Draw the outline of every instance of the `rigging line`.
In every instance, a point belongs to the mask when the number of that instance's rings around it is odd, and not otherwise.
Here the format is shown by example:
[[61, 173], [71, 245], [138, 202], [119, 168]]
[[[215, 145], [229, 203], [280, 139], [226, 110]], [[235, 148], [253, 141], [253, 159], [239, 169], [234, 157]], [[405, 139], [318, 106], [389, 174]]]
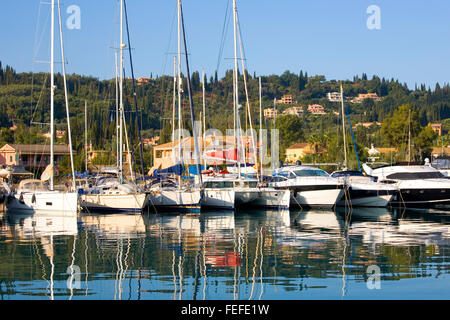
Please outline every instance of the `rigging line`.
[[[41, 44], [43, 39], [44, 34], [46, 34], [46, 27], [48, 23], [50, 16], [50, 12], [48, 12], [45, 21], [44, 27], [42, 30], [41, 35], [39, 40], [38, 42], [38, 37], [39, 23], [41, 12], [41, 7], [39, 4], [38, 11], [38, 16], [36, 22], [36, 29], [34, 42], [34, 46], [33, 61], [34, 61], [38, 53]], [[33, 102], [34, 82], [34, 62], [32, 65], [32, 78], [31, 99], [31, 110], [33, 110]], [[31, 117], [33, 117], [33, 113], [32, 112]], [[45, 80], [44, 83], [45, 85]]]
[[166, 51], [165, 50], [166, 54], [164, 56], [164, 60], [163, 67], [161, 71], [161, 75], [164, 75], [167, 65], [167, 61], [170, 48], [172, 41], [173, 32], [175, 23], [176, 13], [176, 7], [173, 13], [169, 36], [168, 39], [169, 39]]
[[[30, 121], [30, 127], [34, 119], [34, 116], [39, 106], [39, 104], [43, 95], [43, 94], [45, 87], [46, 82], [48, 78], [48, 73], [44, 73], [45, 77], [43, 82], [42, 85], [41, 93], [40, 94], [34, 110], [33, 112], [33, 107], [32, 109], [32, 113]], [[31, 98], [32, 100], [33, 94], [33, 88], [34, 86], [32, 82], [32, 87]], [[32, 77], [33, 79], [34, 82], [34, 72]], [[32, 103], [31, 106], [32, 107]]]
[[[248, 118], [246, 116], [246, 126], [247, 124], [247, 120], [249, 121], [251, 133], [252, 144], [255, 160], [256, 165], [257, 163], [257, 151], [255, 142], [255, 138], [253, 129], [251, 113], [251, 108], [249, 98], [248, 87], [248, 83], [246, 73], [247, 73], [246, 64], [244, 60], [242, 60], [243, 75], [245, 92], [246, 96], [246, 99]], [[245, 58], [245, 53], [242, 39], [239, 19], [237, 15], [237, 10], [236, 12], [236, 21], [239, 38], [240, 53], [241, 53], [242, 58]], [[257, 170], [257, 179], [259, 180], [260, 179], [259, 174], [259, 170]], [[245, 146], [244, 157], [245, 155], [246, 150], [247, 151]]]
[[[349, 126], [353, 142], [355, 152], [358, 165], [359, 171], [363, 171], [362, 170], [360, 163], [358, 154], [357, 149], [356, 143], [354, 135], [351, 124], [351, 121], [349, 116], [348, 111], [346, 107], [345, 102], [344, 103], [344, 107], [347, 117], [349, 124]], [[343, 97], [342, 98], [343, 100]]]
[[194, 150], [195, 154], [197, 171], [199, 174], [199, 183], [201, 188], [203, 188], [203, 180], [201, 172], [200, 161], [201, 158], [199, 150], [198, 141], [195, 131], [195, 119], [193, 99], [192, 88], [190, 81], [190, 73], [188, 57], [188, 50], [187, 45], [185, 28], [184, 21], [184, 17], [181, 2], [179, 4], [183, 37], [184, 47], [186, 53], [185, 56], [186, 68], [187, 76], [186, 74], [187, 81], [187, 85], [189, 101], [190, 108], [191, 122], [194, 139]]
[[[128, 99], [125, 99], [124, 103], [124, 107], [122, 113], [123, 114], [124, 130], [126, 137], [128, 152], [130, 152], [130, 148], [128, 146], [128, 136], [126, 126], [126, 120], [125, 113], [124, 113], [128, 105]], [[133, 148], [131, 148], [131, 152], [130, 171], [132, 179], [133, 177], [133, 173], [135, 174], [136, 170], [135, 165], [135, 159], [134, 155]], [[129, 118], [130, 125], [130, 129], [129, 127], [130, 133], [129, 138], [129, 143], [132, 147], [134, 145], [133, 138], [133, 128], [132, 123], [133, 125], [133, 118], [131, 114]], [[125, 97], [127, 97], [127, 93], [126, 84], [123, 89]], [[123, 68], [123, 76], [125, 79], [125, 71]], [[134, 178], [134, 182], [136, 182], [135, 180]]]
[[222, 31], [221, 40], [219, 48], [219, 53], [217, 62], [216, 67], [216, 72], [218, 73], [219, 71], [220, 63], [222, 59], [223, 51], [225, 44], [226, 37], [230, 20], [230, 15], [228, 15], [229, 9], [229, 2], [230, 1], [226, 0], [227, 6], [225, 12], [225, 17], [224, 19]]
[[[69, 145], [69, 151], [71, 164], [71, 168], [73, 187], [73, 191], [77, 190], [76, 189], [75, 172], [74, 168], [73, 149], [70, 121], [68, 95], [65, 64], [63, 63], [62, 66], [63, 79], [64, 85], [65, 103], [66, 107], [67, 125], [67, 134]], [[61, 54], [63, 62], [64, 62], [65, 58], [64, 53], [63, 36], [62, 31], [61, 17], [60, 6], [60, 0], [58, 0], [58, 12], [60, 44]]]
[[[131, 68], [133, 97], [135, 110], [136, 114], [135, 115], [137, 119], [138, 123], [137, 122], [138, 130], [138, 135], [140, 151], [141, 173], [144, 178], [145, 175], [144, 164], [143, 153], [143, 149], [141, 131], [142, 129], [139, 124], [139, 115], [138, 111], [136, 94], [135, 85], [135, 81], [133, 63], [131, 51], [131, 43], [129, 29], [127, 10], [126, 1], [124, 0], [124, 7], [126, 27], [129, 51], [130, 65]], [[131, 117], [133, 122], [132, 125], [134, 125], [134, 117]], [[144, 179], [144, 183], [146, 183], [145, 181]]]

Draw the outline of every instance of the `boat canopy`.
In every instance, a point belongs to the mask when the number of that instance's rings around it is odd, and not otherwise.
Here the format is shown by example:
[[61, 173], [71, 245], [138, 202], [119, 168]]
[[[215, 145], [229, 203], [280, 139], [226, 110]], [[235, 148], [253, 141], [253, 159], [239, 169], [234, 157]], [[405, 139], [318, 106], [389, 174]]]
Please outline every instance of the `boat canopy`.
[[48, 185], [42, 181], [37, 179], [25, 179], [20, 182], [18, 187], [18, 191], [48, 191]]
[[181, 175], [183, 171], [183, 166], [180, 164], [176, 164], [176, 165], [163, 169], [155, 169], [153, 173], [153, 176], [158, 177], [156, 176], [162, 175], [166, 175], [170, 174]]

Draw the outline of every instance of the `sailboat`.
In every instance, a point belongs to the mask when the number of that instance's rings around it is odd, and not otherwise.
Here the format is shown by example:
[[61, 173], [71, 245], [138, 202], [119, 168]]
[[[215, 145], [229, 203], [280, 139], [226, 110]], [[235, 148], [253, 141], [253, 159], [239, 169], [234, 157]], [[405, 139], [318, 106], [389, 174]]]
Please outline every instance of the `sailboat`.
[[[9, 193], [6, 199], [6, 207], [8, 211], [15, 212], [29, 212], [46, 211], [59, 212], [67, 214], [76, 214], [78, 210], [78, 193], [73, 191], [69, 192], [55, 190], [54, 185], [54, 92], [56, 87], [54, 83], [54, 60], [55, 16], [55, 0], [51, 1], [51, 24], [50, 55], [51, 55], [50, 68], [50, 163], [41, 175], [41, 180], [35, 179], [26, 179], [21, 181], [17, 189]], [[73, 184], [72, 189], [75, 189], [75, 178], [73, 164], [72, 144], [71, 140], [70, 121], [68, 107], [68, 102], [65, 69], [64, 63], [62, 63], [68, 130], [69, 144], [72, 172]], [[58, 2], [59, 26], [61, 46], [61, 51], [62, 61], [64, 61], [64, 55], [61, 20], [59, 1]], [[44, 182], [49, 180], [49, 185]]]
[[[345, 206], [349, 202], [351, 206], [380, 207], [386, 207], [392, 199], [397, 196], [397, 189], [395, 186], [383, 183], [376, 182], [370, 177], [365, 176], [359, 171], [347, 170], [347, 151], [345, 125], [344, 99], [342, 83], [340, 87], [341, 91], [342, 121], [344, 145], [344, 170], [340, 171], [336, 171], [331, 174], [332, 177], [342, 179], [345, 183], [348, 190], [349, 199], [342, 198], [337, 204], [339, 206]], [[357, 151], [355, 145], [355, 154]]]
[[[279, 190], [269, 187], [263, 187], [257, 178], [250, 178], [246, 174], [242, 178], [241, 157], [241, 147], [242, 143], [240, 135], [239, 99], [238, 82], [238, 76], [237, 37], [237, 33], [239, 26], [238, 16], [237, 11], [236, 0], [233, 0], [234, 42], [234, 71], [233, 75], [234, 83], [234, 99], [235, 129], [235, 142], [237, 150], [237, 176], [234, 180], [235, 207], [255, 207], [278, 208], [289, 208], [290, 198], [289, 190]], [[244, 85], [246, 93], [246, 105], [248, 109], [250, 128], [252, 135], [252, 140], [253, 148], [256, 152], [255, 141], [253, 134], [251, 116], [248, 94], [246, 83], [246, 73], [245, 66], [242, 59], [242, 64], [244, 79]], [[244, 59], [243, 54], [242, 40], [239, 35], [241, 58]]]
[[[181, 177], [183, 170], [178, 174], [178, 184], [166, 187], [156, 184], [147, 191], [147, 202], [149, 210], [160, 211], [195, 212], [200, 212], [202, 201], [204, 196], [204, 192], [200, 166], [200, 154], [195, 130], [193, 130], [193, 141], [196, 160], [197, 171], [199, 180], [197, 185], [187, 184], [182, 186]], [[181, 0], [177, 0], [178, 24], [178, 49], [176, 62], [177, 70], [177, 77], [176, 81], [178, 97], [178, 121], [179, 137], [178, 135], [179, 148], [178, 163], [173, 167], [184, 167], [182, 160], [182, 146], [183, 142], [181, 138], [181, 111], [182, 101], [181, 95], [182, 89], [181, 66], [181, 36], [183, 33], [183, 38], [184, 46], [187, 75], [186, 75], [190, 108], [192, 128], [194, 128], [195, 119], [194, 117], [192, 96], [190, 80], [189, 63], [188, 59], [186, 42]], [[173, 133], [173, 140], [176, 138]]]
[[[90, 212], [141, 212], [146, 203], [146, 193], [139, 188], [135, 183], [129, 183], [125, 181], [123, 171], [123, 136], [124, 130], [127, 139], [125, 124], [123, 93], [123, 50], [126, 46], [123, 40], [123, 18], [124, 0], [120, 0], [120, 67], [118, 87], [119, 87], [119, 96], [116, 92], [116, 100], [119, 99], [119, 131], [118, 144], [119, 148], [118, 159], [118, 171], [116, 176], [103, 176], [97, 179], [95, 183], [92, 187], [81, 189], [81, 205], [84, 210]], [[117, 62], [116, 64], [116, 75], [117, 73]], [[130, 170], [132, 175], [131, 165], [130, 163]]]

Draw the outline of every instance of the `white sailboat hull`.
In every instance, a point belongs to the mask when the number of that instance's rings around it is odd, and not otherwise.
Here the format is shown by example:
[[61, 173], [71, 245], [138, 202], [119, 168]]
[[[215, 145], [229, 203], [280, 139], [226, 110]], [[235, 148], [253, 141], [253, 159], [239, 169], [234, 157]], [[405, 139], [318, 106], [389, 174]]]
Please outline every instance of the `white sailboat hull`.
[[290, 190], [278, 190], [270, 188], [256, 188], [254, 189], [242, 190], [236, 191], [236, 206], [256, 207], [277, 208], [289, 208], [290, 202]]
[[235, 205], [235, 191], [231, 189], [205, 189], [205, 196], [202, 203], [202, 208], [207, 209], [234, 209]]
[[199, 212], [201, 207], [202, 198], [200, 190], [156, 190], [150, 191], [147, 195], [147, 204], [150, 211], [166, 211], [189, 212]]
[[309, 191], [303, 191], [295, 193], [292, 193], [291, 197], [290, 206], [314, 207], [327, 208], [331, 208], [340, 200], [344, 193], [343, 189], [336, 188], [336, 189], [315, 190]]
[[81, 195], [81, 205], [84, 210], [88, 211], [99, 212], [99, 211], [110, 212], [118, 211], [125, 212], [134, 212], [141, 211], [145, 204], [146, 198], [146, 193], [131, 193], [129, 194], [85, 194]]
[[8, 211], [25, 213], [41, 211], [50, 212], [64, 212], [77, 213], [78, 209], [78, 194], [74, 192], [44, 191], [40, 191], [36, 192], [25, 192], [18, 194], [10, 195], [6, 200], [6, 207]]

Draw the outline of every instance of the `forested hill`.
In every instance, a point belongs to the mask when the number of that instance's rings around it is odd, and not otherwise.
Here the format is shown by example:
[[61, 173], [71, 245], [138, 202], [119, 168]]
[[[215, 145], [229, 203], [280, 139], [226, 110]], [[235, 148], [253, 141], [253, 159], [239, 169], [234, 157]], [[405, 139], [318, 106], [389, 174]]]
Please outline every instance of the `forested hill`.
[[[401, 105], [407, 104], [418, 113], [421, 126], [450, 117], [450, 84], [428, 88], [424, 85], [419, 85], [415, 88], [410, 88], [394, 79], [386, 79], [373, 76], [370, 80], [365, 73], [350, 80], [343, 81], [344, 95], [351, 98], [361, 93], [375, 93], [382, 98], [379, 102], [368, 99], [358, 104], [346, 103], [353, 121], [382, 121]], [[16, 73], [12, 67], [0, 64], [0, 126], [7, 129], [14, 124], [20, 128], [14, 135], [14, 143], [33, 143], [37, 138], [29, 134], [30, 130], [19, 131], [33, 123], [31, 132], [49, 130], [39, 123], [49, 123], [49, 75], [45, 73]], [[73, 140], [75, 149], [80, 150], [83, 144], [84, 120], [84, 101], [88, 106], [88, 135], [95, 148], [105, 148], [110, 145], [115, 133], [115, 80], [100, 80], [90, 77], [73, 74], [67, 76]], [[294, 73], [287, 71], [280, 75], [261, 76], [262, 80], [263, 107], [271, 107], [275, 98], [280, 99], [283, 94], [292, 94], [298, 105], [302, 105], [305, 112], [308, 105], [316, 103], [321, 104], [329, 114], [323, 119], [331, 119], [332, 111], [339, 111], [339, 103], [327, 101], [327, 92], [339, 91], [339, 82], [335, 80], [328, 80], [322, 75], [311, 76], [304, 72]], [[167, 139], [171, 127], [173, 79], [170, 75], [153, 78], [149, 78], [147, 83], [136, 84], [137, 105], [140, 112], [144, 136], [149, 137], [159, 134], [162, 128], [163, 140]], [[232, 71], [228, 70], [223, 78], [218, 79], [217, 75], [209, 75], [206, 82], [207, 110], [207, 126], [222, 129], [233, 127], [233, 112], [232, 108], [233, 90]], [[63, 75], [56, 74], [55, 81], [57, 87], [55, 95], [55, 111], [56, 121], [62, 126], [65, 122]], [[258, 75], [247, 75], [254, 125], [258, 125], [259, 113]], [[192, 75], [192, 86], [197, 118], [202, 108], [202, 93], [200, 73], [195, 71]], [[134, 110], [131, 79], [126, 79], [125, 83], [126, 109]], [[187, 95], [183, 100], [186, 124], [188, 127], [189, 112]], [[241, 74], [240, 85], [240, 102], [245, 106], [245, 93]], [[6, 129], [2, 129], [2, 142], [8, 139]], [[314, 126], [308, 126], [305, 121], [304, 131], [314, 130]], [[288, 106], [278, 105], [281, 111]], [[128, 118], [135, 113], [127, 112]], [[186, 79], [183, 80], [186, 94]]]

